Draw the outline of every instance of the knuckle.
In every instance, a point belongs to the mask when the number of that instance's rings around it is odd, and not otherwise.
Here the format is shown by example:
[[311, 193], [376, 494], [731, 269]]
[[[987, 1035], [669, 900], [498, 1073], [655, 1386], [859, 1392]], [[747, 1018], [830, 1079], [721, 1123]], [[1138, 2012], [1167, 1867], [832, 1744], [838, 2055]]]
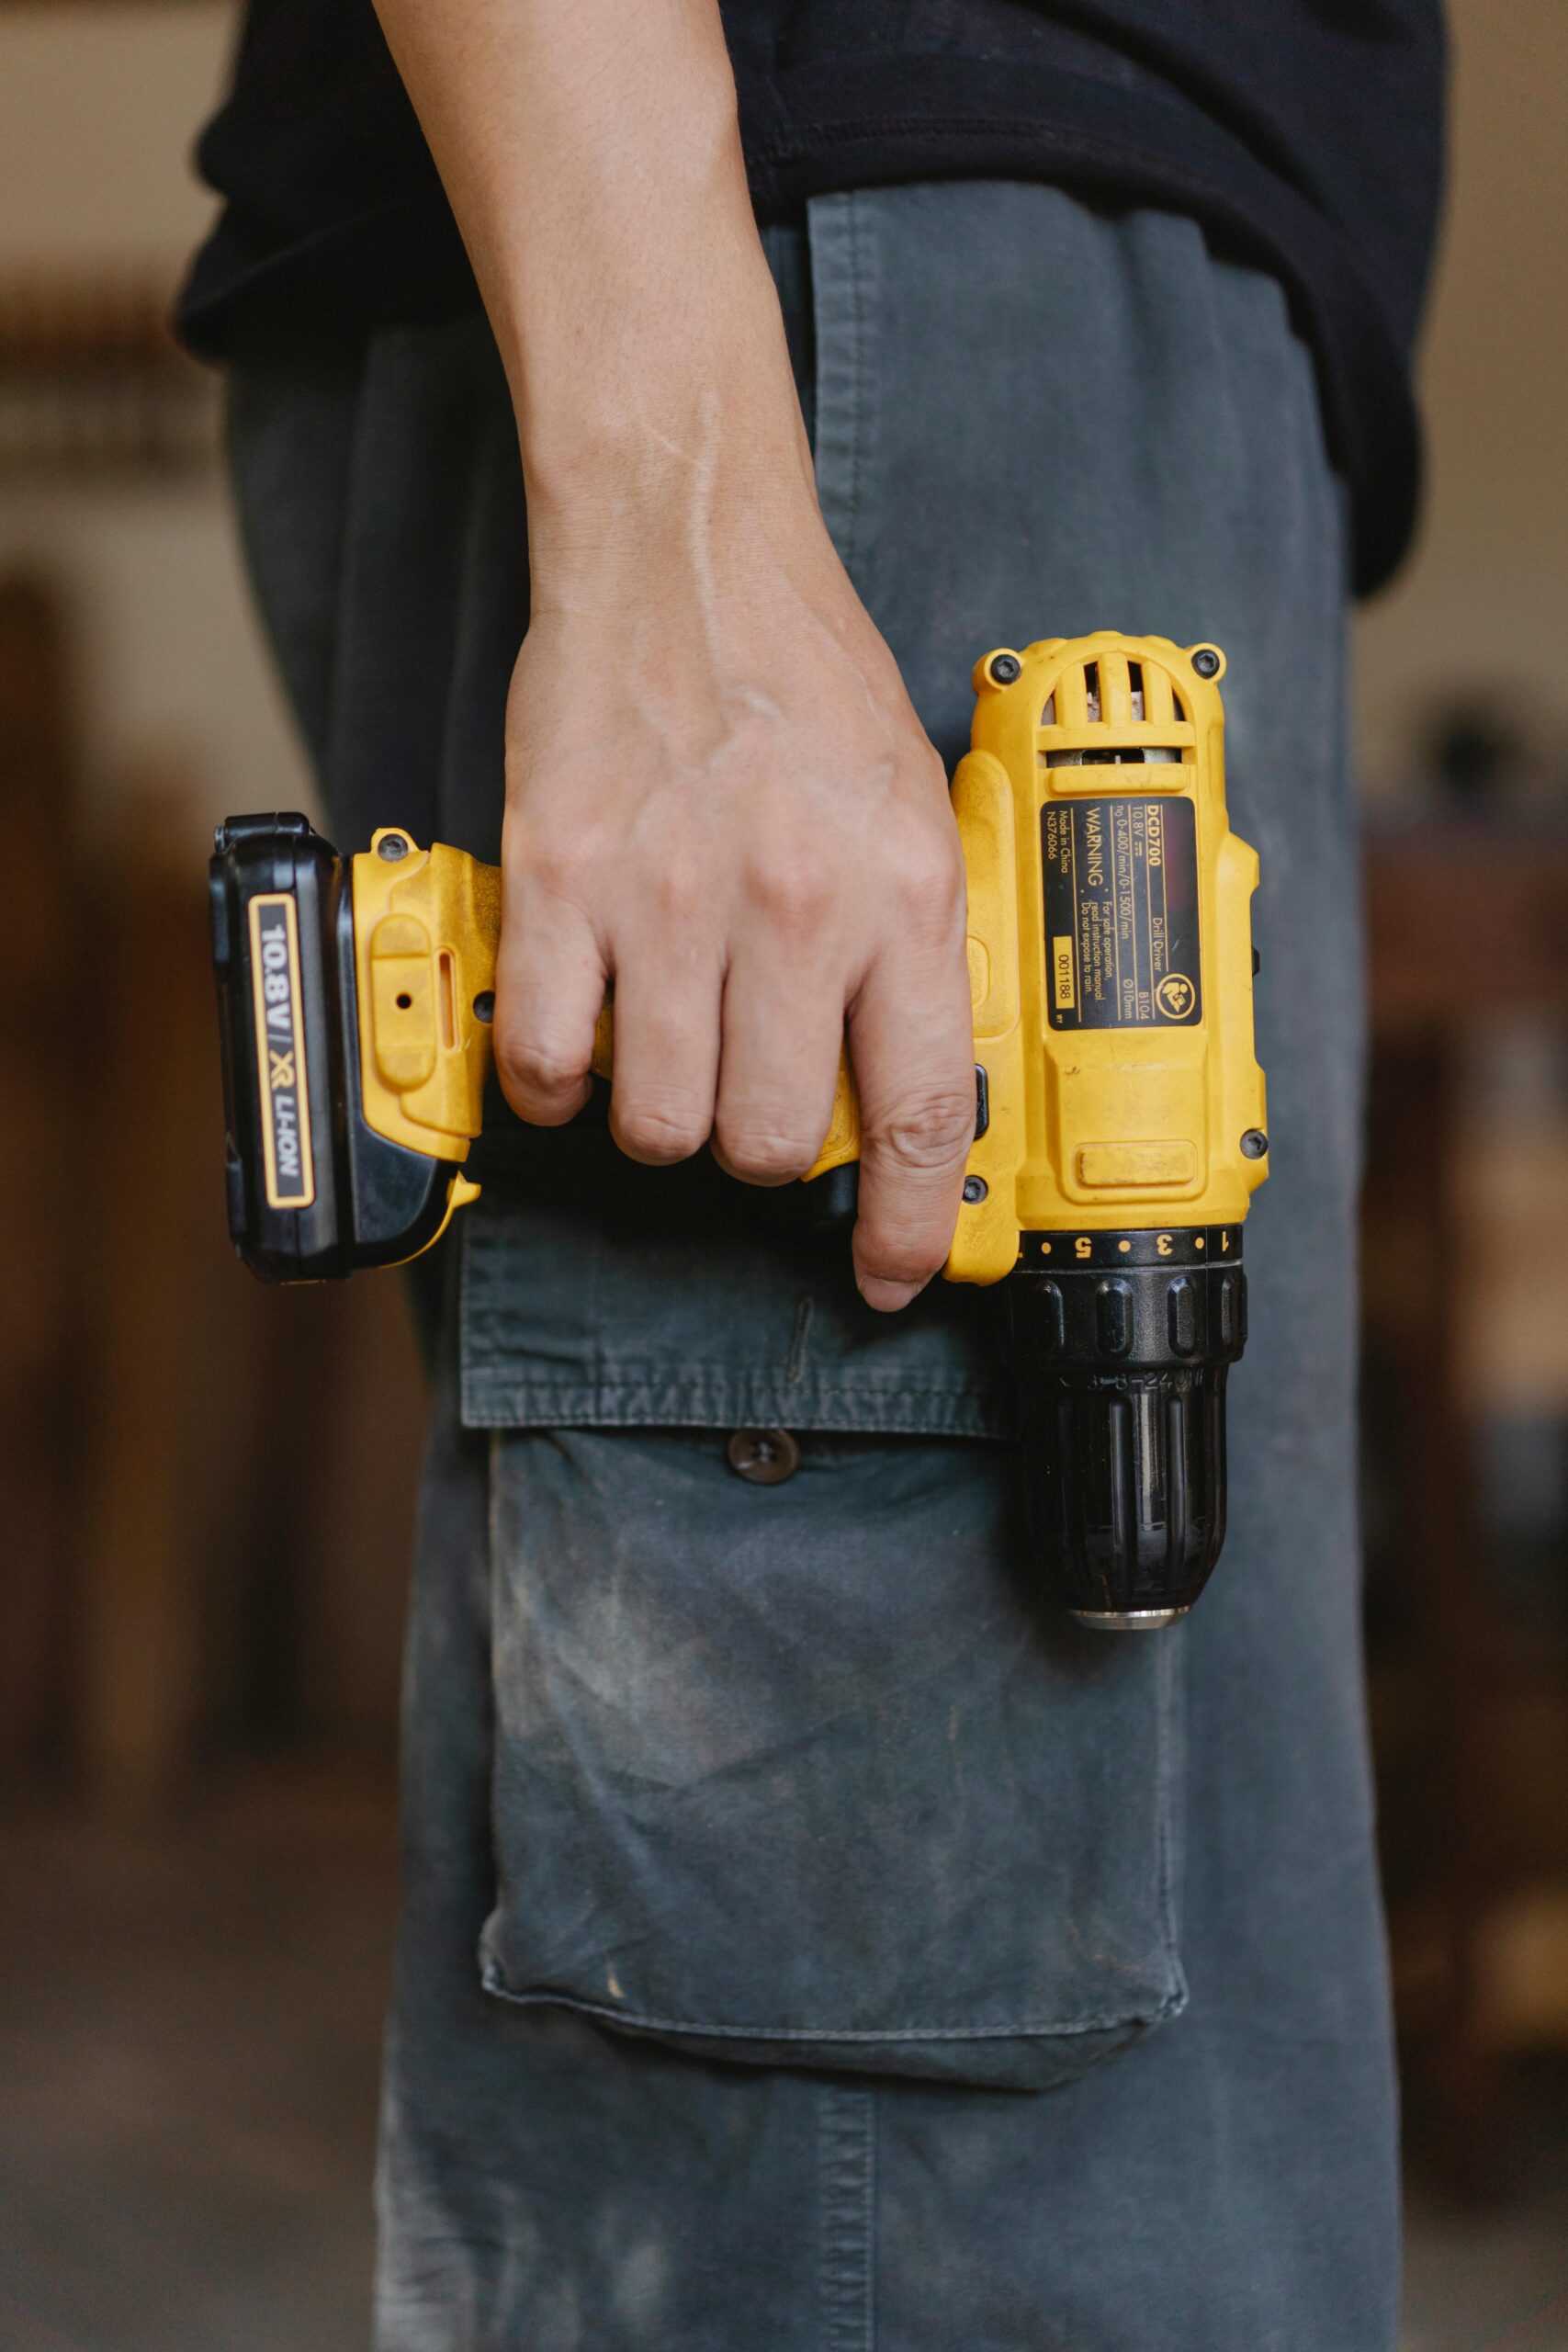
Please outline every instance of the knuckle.
[[950, 806], [948, 775], [942, 758], [922, 729], [909, 762], [912, 778], [917, 787], [928, 793], [936, 803], [945, 808]]
[[532, 1096], [558, 1096], [579, 1088], [587, 1071], [587, 1059], [538, 1038], [508, 1035], [497, 1040], [497, 1059], [500, 1075], [506, 1089]]
[[706, 878], [697, 857], [680, 854], [671, 847], [661, 864], [647, 877], [647, 896], [656, 914], [660, 929], [680, 933], [688, 932], [699, 923], [711, 899]]
[[744, 1118], [720, 1121], [716, 1133], [717, 1145], [727, 1168], [742, 1179], [764, 1184], [787, 1182], [804, 1174], [815, 1157], [816, 1146], [784, 1123]]
[[691, 1157], [701, 1148], [708, 1134], [708, 1119], [689, 1103], [638, 1101], [615, 1107], [613, 1124], [616, 1143], [628, 1157], [652, 1164], [670, 1164]]
[[876, 1122], [869, 1140], [895, 1167], [909, 1172], [934, 1172], [964, 1158], [973, 1138], [976, 1118], [973, 1086], [938, 1088], [904, 1099]]
[[684, 876], [670, 876], [655, 881], [647, 892], [646, 905], [653, 919], [651, 927], [655, 938], [679, 941], [691, 936], [702, 923], [705, 905], [704, 894]]
[[944, 933], [959, 920], [964, 903], [964, 876], [962, 862], [956, 843], [933, 831], [908, 843], [898, 876], [899, 899], [904, 919], [923, 933]]
[[790, 937], [808, 937], [818, 930], [836, 895], [836, 882], [820, 859], [803, 854], [797, 848], [792, 853], [780, 852], [754, 872], [750, 895], [775, 930]]
[[945, 1260], [945, 1247], [905, 1234], [863, 1236], [856, 1243], [856, 1256], [859, 1272], [874, 1279], [892, 1283], [923, 1284], [936, 1272]]
[[522, 879], [545, 897], [576, 906], [582, 899], [590, 873], [582, 841], [569, 834], [539, 832], [529, 841], [521, 862]]

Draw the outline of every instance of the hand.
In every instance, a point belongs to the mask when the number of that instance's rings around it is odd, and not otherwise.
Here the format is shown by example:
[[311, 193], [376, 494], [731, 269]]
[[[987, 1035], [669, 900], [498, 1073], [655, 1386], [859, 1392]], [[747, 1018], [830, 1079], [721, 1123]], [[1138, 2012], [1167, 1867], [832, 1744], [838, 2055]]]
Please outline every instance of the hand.
[[845, 1025], [860, 1090], [864, 1143], [855, 1256], [861, 1288], [873, 1306], [902, 1306], [944, 1259], [954, 1223], [975, 1113], [961, 858], [940, 763], [912, 712], [895, 665], [840, 566], [818, 511], [780, 311], [752, 216], [717, 0], [376, 0], [461, 228], [513, 392], [526, 484], [533, 617], [512, 691], [495, 1040], [502, 1086], [524, 1118], [561, 1123], [584, 1102], [593, 1030], [607, 986], [615, 988], [615, 1133], [625, 1150], [648, 1161], [679, 1160], [709, 1139], [724, 1166], [750, 1182], [780, 1183], [810, 1165], [825, 1135]]
[[616, 1013], [611, 1125], [623, 1150], [651, 1164], [679, 1161], [709, 1142], [722, 1166], [746, 1182], [778, 1185], [804, 1173], [825, 1136], [846, 1023], [864, 1126], [855, 1272], [870, 1305], [901, 1307], [942, 1264], [950, 1245], [975, 1117], [962, 858], [941, 762], [916, 719], [892, 657], [857, 598], [823, 528], [799, 450], [760, 482], [757, 447], [695, 449], [615, 495], [598, 481], [595, 524], [534, 517], [535, 615], [515, 671], [508, 717], [508, 789], [495, 1036], [500, 1080], [518, 1114], [542, 1125], [568, 1121], [586, 1100], [594, 1023], [612, 982]]

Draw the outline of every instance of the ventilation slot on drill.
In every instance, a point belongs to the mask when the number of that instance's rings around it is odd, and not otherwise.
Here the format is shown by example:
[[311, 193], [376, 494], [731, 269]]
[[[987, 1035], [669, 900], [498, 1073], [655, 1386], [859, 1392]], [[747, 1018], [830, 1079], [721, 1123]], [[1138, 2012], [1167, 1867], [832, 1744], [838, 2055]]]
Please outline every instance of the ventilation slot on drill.
[[[1129, 658], [1126, 663], [1126, 695], [1122, 718], [1137, 726], [1163, 727], [1172, 723], [1186, 723], [1187, 713], [1163, 668], [1147, 674], [1143, 663]], [[1122, 744], [1102, 749], [1040, 750], [1039, 763], [1049, 768], [1066, 767], [1179, 763], [1182, 755], [1179, 747], [1155, 742], [1143, 744]], [[1099, 726], [1116, 717], [1122, 698], [1115, 669], [1107, 681], [1100, 661], [1090, 661], [1077, 673], [1083, 690], [1083, 725]], [[1054, 691], [1044, 705], [1041, 722], [1045, 729], [1068, 722], [1061, 715], [1058, 694]], [[1071, 687], [1061, 698], [1070, 715], [1077, 698]]]

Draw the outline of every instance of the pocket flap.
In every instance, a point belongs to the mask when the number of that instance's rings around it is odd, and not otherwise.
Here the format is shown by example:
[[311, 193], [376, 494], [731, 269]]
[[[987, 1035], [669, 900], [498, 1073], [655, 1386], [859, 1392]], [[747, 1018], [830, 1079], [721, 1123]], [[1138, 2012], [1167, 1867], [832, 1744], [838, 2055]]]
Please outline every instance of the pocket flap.
[[939, 1436], [1002, 1437], [1011, 1430], [1010, 1386], [996, 1350], [993, 1299], [938, 1281], [902, 1316], [877, 1316], [860, 1300], [852, 1277], [848, 1229], [823, 1238], [808, 1231], [799, 1186], [773, 1195], [738, 1185], [716, 1170], [650, 1170], [624, 1160], [602, 1178], [616, 1188], [601, 1208], [580, 1186], [532, 1184], [526, 1204], [495, 1205], [488, 1196], [464, 1214], [461, 1310], [462, 1413], [468, 1427], [750, 1427]]

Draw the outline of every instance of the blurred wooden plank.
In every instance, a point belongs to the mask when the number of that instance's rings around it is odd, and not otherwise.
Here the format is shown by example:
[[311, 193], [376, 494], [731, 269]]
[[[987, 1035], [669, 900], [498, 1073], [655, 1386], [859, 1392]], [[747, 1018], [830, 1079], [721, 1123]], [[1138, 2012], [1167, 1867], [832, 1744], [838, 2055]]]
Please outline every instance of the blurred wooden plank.
[[1392, 1566], [1408, 1666], [1419, 1692], [1418, 1773], [1409, 1781], [1404, 1835], [1421, 1860], [1400, 1917], [1420, 1919], [1412, 2000], [1412, 1951], [1397, 1950], [1411, 2087], [1435, 2124], [1435, 2153], [1450, 2190], [1484, 2192], [1495, 2180], [1506, 2123], [1496, 2061], [1498, 2004], [1511, 2001], [1496, 1974], [1510, 1891], [1495, 1814], [1503, 1786], [1495, 1726], [1502, 1612], [1490, 1587], [1476, 1458], [1475, 1284], [1486, 1269], [1469, 1150], [1467, 1055], [1508, 1013], [1554, 1020], [1568, 1014], [1568, 826], [1498, 813], [1374, 829], [1364, 846], [1372, 1041], [1362, 1253], [1366, 1340], [1394, 1453]]
[[1483, 2024], [1489, 2041], [1501, 2048], [1568, 2048], [1568, 1885], [1537, 1884], [1519, 1887], [1493, 1907], [1483, 1928], [1481, 1959]]
[[214, 1748], [274, 1752], [290, 1746], [352, 1758], [389, 1775], [394, 1755], [402, 1611], [426, 1397], [397, 1279], [290, 1290], [259, 1286], [235, 1261], [226, 1231], [221, 1171], [222, 1112], [201, 848], [184, 807], [152, 780], [128, 793], [131, 823], [99, 894], [93, 1087], [96, 1143], [89, 1217], [94, 1364], [75, 1651], [74, 1724], [86, 1781], [103, 1804], [144, 1812], [166, 1804]]
[[1479, 817], [1374, 829], [1367, 836], [1365, 859], [1370, 989], [1375, 1027], [1384, 1033], [1425, 1023], [1483, 1023], [1511, 1010], [1568, 1012], [1568, 826]]
[[218, 457], [218, 380], [175, 344], [169, 322], [176, 289], [164, 272], [105, 266], [26, 267], [0, 266], [0, 478], [113, 477], [128, 473], [172, 478], [210, 471]]
[[76, 792], [64, 622], [58, 596], [42, 578], [21, 571], [0, 580], [0, 829], [6, 846], [7, 917], [0, 928], [0, 1091], [7, 1148], [0, 1156], [0, 1229], [8, 1238], [6, 1277], [0, 1287], [0, 1494], [4, 1494], [5, 1542], [0, 1546], [0, 1758], [10, 1770], [37, 1770], [57, 1747], [65, 1625], [64, 1595], [77, 1463], [73, 1411], [78, 1385], [80, 1318], [72, 1229], [78, 1174], [80, 1081], [73, 1057], [78, 1026], [83, 907], [74, 830]]
[[1568, 1220], [1568, 1127], [1520, 1135], [1471, 1134], [1463, 1148], [1458, 1185], [1466, 1205], [1467, 1296], [1461, 1378], [1478, 1411], [1532, 1418], [1554, 1412], [1568, 1421], [1568, 1255], [1557, 1239]]
[[[312, 1568], [302, 1595], [298, 1699], [305, 1727], [340, 1751], [388, 1770], [395, 1763], [404, 1609], [429, 1400], [401, 1279], [385, 1273], [358, 1279], [320, 1301], [338, 1317], [340, 1370], [318, 1441], [324, 1457], [312, 1543]], [[295, 1311], [307, 1302], [298, 1293], [276, 1305]]]
[[190, 1396], [203, 1374], [193, 1356], [191, 1304], [209, 1276], [222, 1237], [209, 1207], [218, 1113], [206, 902], [190, 821], [176, 786], [145, 779], [128, 786], [124, 831], [98, 896], [91, 1234], [96, 1347], [86, 1519], [78, 1593], [76, 1713], [82, 1756], [93, 1788], [116, 1802], [152, 1803], [166, 1794], [186, 1765], [199, 1714], [201, 1631], [188, 1569]]

